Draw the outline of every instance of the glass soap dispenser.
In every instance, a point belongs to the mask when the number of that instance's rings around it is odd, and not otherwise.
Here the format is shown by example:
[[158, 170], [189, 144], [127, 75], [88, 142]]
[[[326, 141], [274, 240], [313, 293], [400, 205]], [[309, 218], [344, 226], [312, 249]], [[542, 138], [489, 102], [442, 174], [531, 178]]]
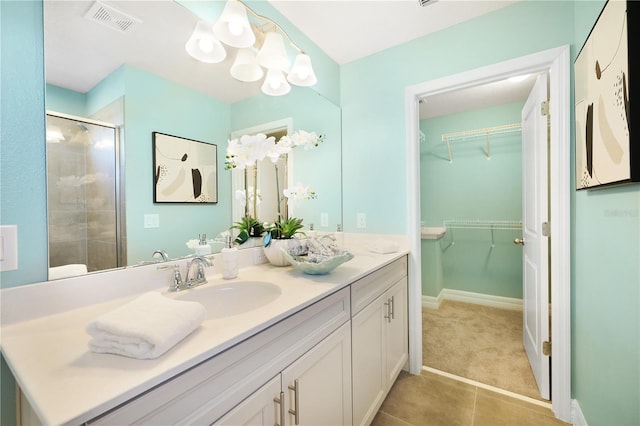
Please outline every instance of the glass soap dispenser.
[[238, 258], [238, 249], [233, 246], [233, 241], [231, 235], [227, 235], [225, 239], [225, 248], [221, 249], [222, 267], [222, 277], [225, 279], [232, 279], [237, 277], [239, 269]]

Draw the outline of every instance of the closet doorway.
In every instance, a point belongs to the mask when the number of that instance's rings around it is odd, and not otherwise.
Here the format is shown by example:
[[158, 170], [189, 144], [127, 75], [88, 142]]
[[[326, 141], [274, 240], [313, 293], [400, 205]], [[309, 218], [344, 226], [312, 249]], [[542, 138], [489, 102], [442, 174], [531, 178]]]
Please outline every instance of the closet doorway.
[[564, 46], [424, 83], [406, 89], [406, 103], [408, 204], [408, 220], [412, 254], [410, 258], [410, 287], [409, 294], [411, 373], [418, 373], [421, 367], [422, 329], [421, 319], [422, 303], [421, 274], [420, 201], [419, 126], [418, 101], [426, 96], [453, 91], [492, 82], [512, 76], [549, 71], [550, 81], [550, 102], [553, 106], [549, 126], [550, 148], [548, 168], [549, 176], [550, 227], [553, 237], [550, 246], [550, 282], [553, 317], [551, 330], [554, 340], [551, 351], [554, 369], [551, 381], [553, 392], [552, 408], [557, 417], [566, 421], [570, 420], [571, 414], [570, 371], [570, 297], [569, 202], [570, 180], [569, 128], [570, 124], [569, 91], [569, 46]]
[[[523, 267], [524, 245], [513, 243], [522, 241], [523, 198], [525, 183], [523, 177], [523, 139], [522, 112], [536, 82], [543, 85], [544, 101], [547, 95], [546, 72], [513, 77], [481, 85], [426, 97], [420, 100], [420, 133], [421, 224], [427, 232], [422, 234], [423, 356], [423, 366], [541, 401], [548, 400], [548, 379], [541, 382], [545, 394], [538, 389], [523, 344]], [[542, 143], [546, 148], [546, 116]]]

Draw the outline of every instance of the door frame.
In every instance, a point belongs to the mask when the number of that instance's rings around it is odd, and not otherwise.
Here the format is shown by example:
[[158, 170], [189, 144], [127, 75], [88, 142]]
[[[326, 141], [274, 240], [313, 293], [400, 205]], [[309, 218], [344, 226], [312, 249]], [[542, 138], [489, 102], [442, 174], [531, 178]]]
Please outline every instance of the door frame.
[[554, 48], [407, 87], [405, 93], [406, 156], [407, 162], [407, 229], [410, 246], [409, 265], [409, 368], [411, 373], [419, 374], [422, 366], [421, 273], [420, 203], [419, 107], [419, 98], [434, 95], [500, 80], [511, 76], [549, 70], [550, 106], [549, 189], [551, 244], [550, 271], [552, 314], [551, 334], [553, 338], [552, 350], [553, 372], [551, 380], [552, 396], [552, 410], [558, 419], [571, 422], [571, 349], [570, 254], [570, 163], [570, 47], [565, 45]]

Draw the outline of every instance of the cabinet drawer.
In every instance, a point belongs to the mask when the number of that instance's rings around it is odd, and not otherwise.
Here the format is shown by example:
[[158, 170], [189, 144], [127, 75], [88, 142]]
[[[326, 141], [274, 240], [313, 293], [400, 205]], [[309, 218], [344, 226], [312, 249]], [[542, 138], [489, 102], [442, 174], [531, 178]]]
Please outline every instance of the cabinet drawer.
[[407, 276], [407, 256], [403, 257], [357, 281], [351, 285], [351, 292], [352, 314], [353, 316], [373, 301], [402, 278]]
[[350, 319], [350, 298], [349, 289], [345, 288], [323, 299], [235, 346], [194, 367], [106, 414], [88, 423], [92, 425], [163, 424], [211, 424], [271, 379], [278, 373]]

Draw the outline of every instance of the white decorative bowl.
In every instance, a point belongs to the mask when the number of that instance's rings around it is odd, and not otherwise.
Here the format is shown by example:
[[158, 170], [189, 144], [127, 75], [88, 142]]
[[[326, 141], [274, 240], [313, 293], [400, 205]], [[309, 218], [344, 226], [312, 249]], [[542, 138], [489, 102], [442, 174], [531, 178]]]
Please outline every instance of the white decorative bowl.
[[300, 256], [292, 255], [284, 248], [281, 250], [285, 259], [296, 268], [306, 274], [317, 275], [321, 275], [328, 274], [340, 265], [350, 260], [355, 256], [351, 253], [346, 251], [342, 253], [326, 259], [321, 262], [310, 262], [307, 260], [305, 255]]

